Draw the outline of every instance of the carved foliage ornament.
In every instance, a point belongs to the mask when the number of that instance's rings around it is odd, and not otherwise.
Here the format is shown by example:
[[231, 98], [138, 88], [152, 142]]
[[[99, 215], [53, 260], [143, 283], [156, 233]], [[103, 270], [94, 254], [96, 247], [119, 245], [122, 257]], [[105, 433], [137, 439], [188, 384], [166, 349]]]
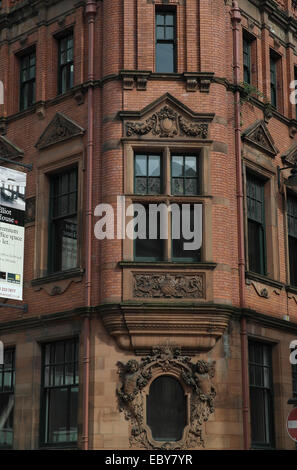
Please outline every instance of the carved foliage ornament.
[[157, 112], [156, 112], [143, 122], [126, 122], [125, 126], [126, 130], [126, 136], [130, 137], [134, 135], [141, 136], [151, 133], [155, 136], [159, 136], [161, 138], [173, 138], [177, 136], [184, 136], [205, 139], [208, 137], [208, 124], [204, 122], [190, 122], [167, 105], [166, 105]]
[[204, 274], [169, 274], [165, 273], [155, 274], [146, 274], [134, 273], [133, 286], [133, 296], [139, 298], [204, 298], [205, 296], [204, 291], [205, 289]]
[[[214, 410], [214, 400], [216, 393], [211, 381], [214, 376], [214, 362], [209, 363], [202, 360], [193, 363], [189, 357], [181, 355], [180, 349], [167, 346], [161, 346], [152, 350], [152, 354], [138, 361], [133, 359], [124, 364], [118, 361], [119, 373], [121, 383], [117, 391], [120, 411], [124, 413], [131, 426], [130, 446], [148, 449], [186, 449], [204, 446], [203, 433], [202, 427], [204, 422], [208, 421], [209, 416]], [[179, 441], [159, 443], [151, 439], [149, 429], [145, 422], [144, 409], [145, 411], [144, 401], [150, 385], [153, 380], [162, 374], [168, 374], [172, 373], [189, 392], [189, 422], [185, 429], [183, 438]]]

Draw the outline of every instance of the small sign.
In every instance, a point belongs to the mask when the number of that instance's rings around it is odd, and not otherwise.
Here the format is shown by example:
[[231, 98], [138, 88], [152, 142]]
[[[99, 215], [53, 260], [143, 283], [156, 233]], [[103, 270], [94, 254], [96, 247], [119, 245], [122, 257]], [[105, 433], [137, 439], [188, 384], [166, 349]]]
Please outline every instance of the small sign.
[[297, 407], [295, 407], [289, 414], [287, 420], [287, 430], [290, 437], [296, 442], [297, 442]]

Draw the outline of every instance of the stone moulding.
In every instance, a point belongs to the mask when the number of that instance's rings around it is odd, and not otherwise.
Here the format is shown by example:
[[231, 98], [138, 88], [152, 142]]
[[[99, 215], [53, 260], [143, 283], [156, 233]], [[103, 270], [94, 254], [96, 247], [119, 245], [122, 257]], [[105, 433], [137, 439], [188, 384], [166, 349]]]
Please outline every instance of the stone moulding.
[[179, 338], [179, 347], [188, 354], [194, 354], [211, 350], [227, 328], [232, 314], [232, 309], [227, 306], [216, 306], [212, 304], [206, 304], [196, 305], [190, 302], [172, 304], [163, 302], [157, 303], [126, 302], [122, 304], [107, 304], [98, 308], [103, 323], [107, 331], [115, 340], [120, 349], [131, 351], [138, 355], [149, 353], [153, 347], [161, 343]]
[[194, 299], [205, 298], [205, 274], [192, 274], [176, 273], [172, 274], [166, 273], [157, 273], [151, 274], [137, 273], [133, 273], [133, 297], [138, 298], [178, 298], [176, 299], [185, 298]]
[[[124, 412], [126, 418], [130, 423], [130, 447], [136, 448], [178, 450], [194, 448], [204, 446], [203, 425], [214, 410], [214, 400], [216, 392], [212, 382], [215, 372], [215, 363], [199, 360], [195, 363], [191, 362], [190, 358], [181, 354], [179, 349], [171, 345], [165, 345], [154, 348], [149, 356], [143, 358], [139, 361], [132, 359], [125, 364], [118, 362], [120, 382], [117, 391], [120, 412]], [[146, 422], [146, 399], [151, 383], [158, 377], [165, 374], [177, 379], [183, 388], [187, 399], [187, 422], [181, 440], [174, 442], [158, 442], [153, 439], [151, 431]]]
[[135, 137], [139, 138], [148, 137], [167, 139], [173, 139], [186, 138], [205, 140], [209, 138], [209, 123], [213, 120], [214, 114], [199, 114], [194, 112], [168, 93], [167, 93], [141, 111], [121, 111], [118, 116], [124, 120], [124, 137], [130, 138]]

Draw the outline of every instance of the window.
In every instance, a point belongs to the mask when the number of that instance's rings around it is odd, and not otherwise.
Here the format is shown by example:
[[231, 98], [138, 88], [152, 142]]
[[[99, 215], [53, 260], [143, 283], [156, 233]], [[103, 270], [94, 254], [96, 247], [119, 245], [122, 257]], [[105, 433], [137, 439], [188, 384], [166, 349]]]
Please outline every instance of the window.
[[177, 441], [182, 438], [184, 429], [187, 423], [187, 402], [185, 394], [181, 385], [177, 379], [169, 376], [160, 376], [151, 383], [149, 394], [147, 397], [147, 425], [151, 428], [153, 440], [162, 441]]
[[266, 244], [265, 239], [266, 235], [265, 226], [265, 213], [264, 190], [265, 182], [250, 173], [247, 173], [247, 183], [246, 188], [247, 200], [248, 248], [249, 271], [263, 275], [266, 275]]
[[135, 154], [135, 194], [159, 194], [163, 192], [161, 187], [162, 183], [161, 178], [161, 156], [156, 154], [157, 155], [143, 154]]
[[[199, 177], [199, 159], [197, 155], [181, 155], [171, 154], [168, 149], [163, 153], [155, 153], [135, 152], [134, 157], [134, 194], [143, 196], [168, 194], [162, 199], [149, 201], [146, 197], [142, 202], [138, 200], [134, 205], [135, 209], [134, 214], [135, 230], [137, 237], [134, 241], [134, 260], [139, 261], [160, 261], [165, 259], [175, 261], [196, 262], [201, 261], [201, 249], [196, 249], [194, 229], [195, 224], [201, 223], [201, 216], [195, 208], [193, 200], [185, 202], [182, 207], [180, 201], [172, 203], [171, 198], [175, 196], [197, 196], [200, 190]], [[172, 245], [168, 244], [170, 220], [171, 218], [171, 235], [177, 230], [179, 237], [172, 236]], [[194, 249], [185, 249], [184, 243], [192, 244]], [[150, 217], [154, 211], [156, 217]], [[141, 219], [141, 213], [143, 213], [143, 223]], [[163, 167], [168, 169], [163, 173]], [[171, 206], [172, 211], [166, 209]], [[142, 205], [137, 209], [137, 204]], [[166, 180], [164, 177], [166, 172]]]
[[49, 249], [49, 272], [59, 272], [77, 267], [78, 257], [77, 234], [77, 209], [78, 183], [77, 168], [72, 168], [65, 172], [53, 175], [50, 179], [50, 200]]
[[36, 72], [36, 58], [35, 51], [32, 51], [31, 53], [24, 55], [20, 59], [20, 110], [25, 110], [29, 107], [34, 104], [35, 100], [35, 94]]
[[175, 45], [176, 32], [175, 31], [175, 12], [171, 11], [158, 11], [157, 9], [156, 14], [156, 73], [174, 73], [176, 70]]
[[73, 87], [74, 68], [73, 57], [73, 36], [72, 32], [59, 39], [59, 49], [58, 80], [58, 91], [60, 94], [64, 93], [68, 90]]
[[250, 387], [250, 401], [251, 423], [251, 431], [252, 447], [274, 447], [274, 425], [273, 402], [273, 388], [272, 365], [272, 347], [265, 343], [249, 341], [249, 365]]
[[281, 65], [281, 58], [278, 54], [271, 50], [270, 53], [270, 92], [271, 98], [270, 96], [272, 106], [276, 108], [281, 108], [281, 96], [279, 92], [281, 88], [281, 78], [282, 74]]
[[243, 61], [244, 81], [246, 83], [251, 84], [251, 40], [250, 42], [244, 34], [243, 39]]
[[60, 341], [46, 344], [43, 348], [42, 374], [41, 435], [42, 444], [50, 444], [75, 443], [77, 438], [78, 388], [79, 381], [78, 372], [78, 339], [70, 339], [72, 340]]
[[198, 195], [198, 164], [196, 156], [172, 156], [172, 166], [171, 170], [172, 174], [171, 180], [172, 184], [172, 195]]
[[297, 258], [296, 253], [297, 255], [297, 197], [292, 195], [288, 195], [287, 205], [288, 211], [288, 231], [289, 253], [290, 275], [290, 285], [297, 287]]
[[13, 349], [4, 350], [4, 364], [0, 365], [0, 448], [11, 448], [13, 445], [13, 424], [14, 402], [15, 369], [15, 353]]

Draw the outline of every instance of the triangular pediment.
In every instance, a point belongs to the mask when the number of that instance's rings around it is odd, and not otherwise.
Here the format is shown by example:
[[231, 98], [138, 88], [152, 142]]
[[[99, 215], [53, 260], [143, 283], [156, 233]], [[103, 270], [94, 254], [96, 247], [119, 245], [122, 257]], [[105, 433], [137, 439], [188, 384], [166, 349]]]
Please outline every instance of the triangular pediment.
[[263, 152], [268, 154], [272, 157], [276, 157], [278, 150], [275, 145], [272, 137], [264, 121], [258, 120], [252, 125], [248, 128], [242, 133], [242, 140], [243, 140], [259, 149]]
[[295, 142], [281, 157], [283, 162], [290, 165], [294, 165], [293, 166], [297, 164], [297, 142]]
[[137, 139], [146, 138], [179, 139], [177, 138], [204, 139], [209, 138], [209, 124], [212, 120], [215, 114], [205, 113], [196, 113], [181, 102], [168, 93], [167, 93], [139, 111], [123, 111], [118, 114], [124, 121], [124, 129], [125, 137]]
[[4, 136], [0, 136], [0, 156], [4, 158], [12, 159], [18, 157], [22, 157], [24, 152], [6, 138]]
[[84, 134], [85, 130], [72, 120], [68, 117], [63, 114], [58, 112], [46, 128], [40, 137], [36, 145], [39, 150], [72, 138]]

